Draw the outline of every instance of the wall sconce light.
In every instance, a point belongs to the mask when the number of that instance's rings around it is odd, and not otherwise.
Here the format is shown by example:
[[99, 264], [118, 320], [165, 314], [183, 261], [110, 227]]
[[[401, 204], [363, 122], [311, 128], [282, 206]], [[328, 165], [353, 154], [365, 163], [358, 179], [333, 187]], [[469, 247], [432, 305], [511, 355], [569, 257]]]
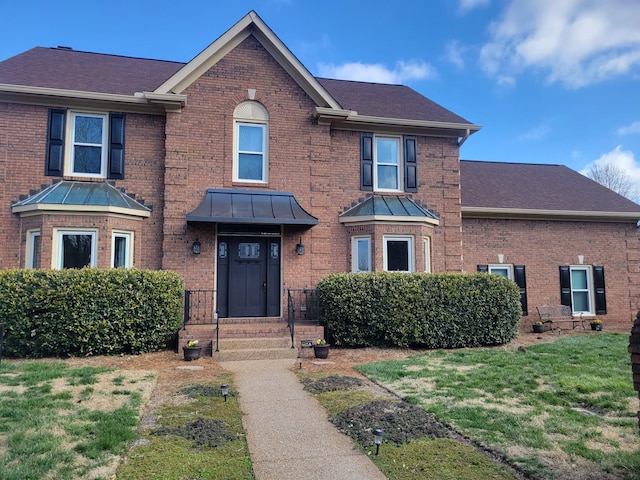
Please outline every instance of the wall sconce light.
[[578, 258], [579, 263], [581, 266], [584, 262], [584, 257], [583, 255], [579, 255]]
[[201, 252], [201, 243], [197, 240], [193, 242], [192, 247], [192, 253], [195, 255], [199, 255]]
[[229, 393], [229, 385], [227, 384], [225, 384], [221, 386], [221, 392], [225, 402], [227, 401], [227, 397]]
[[498, 260], [500, 264], [502, 264], [504, 260], [504, 255], [502, 254], [498, 254]]
[[303, 243], [302, 242], [302, 237], [300, 237], [300, 241], [299, 242], [296, 246], [296, 253], [299, 255], [304, 255], [305, 253], [305, 247]]
[[381, 429], [374, 429], [373, 432], [374, 438], [374, 442], [376, 446], [376, 450], [375, 455], [378, 455], [379, 451], [379, 448], [382, 442], [385, 432]]

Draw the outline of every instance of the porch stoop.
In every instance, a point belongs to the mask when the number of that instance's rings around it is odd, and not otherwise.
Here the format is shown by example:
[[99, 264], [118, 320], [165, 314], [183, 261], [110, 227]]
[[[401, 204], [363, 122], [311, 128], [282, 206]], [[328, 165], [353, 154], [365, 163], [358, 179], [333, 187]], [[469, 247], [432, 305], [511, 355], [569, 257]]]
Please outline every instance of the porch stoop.
[[295, 334], [293, 349], [288, 323], [281, 318], [264, 318], [243, 318], [221, 319], [217, 350], [216, 352], [216, 325], [186, 325], [179, 333], [179, 352], [182, 352], [182, 347], [190, 340], [198, 340], [199, 345], [203, 347], [203, 356], [210, 356], [217, 362], [227, 361], [280, 359], [295, 358], [303, 353], [300, 350], [302, 340], [310, 340], [314, 341], [319, 338], [324, 338], [324, 327], [317, 326], [315, 322], [296, 322], [294, 330]]

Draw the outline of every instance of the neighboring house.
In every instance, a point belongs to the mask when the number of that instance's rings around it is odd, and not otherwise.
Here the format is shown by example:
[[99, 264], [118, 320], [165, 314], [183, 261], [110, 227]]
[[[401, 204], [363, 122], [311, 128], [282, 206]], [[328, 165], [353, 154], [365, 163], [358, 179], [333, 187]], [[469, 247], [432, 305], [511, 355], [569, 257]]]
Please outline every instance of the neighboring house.
[[[606, 296], [606, 320], [629, 326], [636, 308], [639, 262], [636, 222], [640, 217], [640, 207], [564, 167], [459, 161], [459, 146], [481, 128], [440, 106], [407, 87], [315, 78], [254, 12], [250, 13], [187, 64], [81, 52], [66, 48], [35, 48], [0, 63], [0, 216], [0, 268], [130, 267], [175, 270], [184, 277], [187, 289], [215, 290], [218, 313], [223, 318], [287, 318], [287, 290], [312, 288], [328, 273], [350, 271], [452, 272], [486, 270], [510, 276], [521, 283], [531, 311], [537, 304], [556, 304], [570, 297], [576, 309], [600, 314], [600, 293]], [[559, 283], [566, 273], [572, 281], [567, 298]], [[600, 268], [604, 267], [607, 285], [600, 288]]]

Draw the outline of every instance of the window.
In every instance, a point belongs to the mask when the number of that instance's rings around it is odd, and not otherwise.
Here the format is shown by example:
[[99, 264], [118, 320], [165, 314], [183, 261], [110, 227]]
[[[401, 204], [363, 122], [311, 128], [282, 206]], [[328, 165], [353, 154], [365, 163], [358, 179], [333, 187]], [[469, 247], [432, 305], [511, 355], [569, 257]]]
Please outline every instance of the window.
[[413, 241], [412, 237], [391, 236], [387, 237], [384, 237], [384, 268], [386, 271], [409, 272], [413, 272]]
[[370, 237], [352, 237], [352, 272], [371, 272], [371, 242]]
[[561, 304], [571, 306], [573, 313], [594, 314], [606, 314], [606, 297], [605, 290], [604, 267], [600, 266], [581, 265], [579, 266], [560, 266], [560, 284]]
[[41, 235], [39, 230], [31, 230], [27, 232], [27, 243], [26, 268], [35, 268], [33, 269], [41, 268]]
[[396, 191], [400, 190], [401, 173], [400, 170], [400, 138], [394, 137], [381, 137], [375, 136], [374, 165], [374, 189], [377, 191]]
[[112, 268], [128, 268], [133, 265], [132, 256], [132, 240], [133, 234], [130, 232], [116, 232], [114, 231], [112, 235], [112, 263], [111, 261]]
[[234, 181], [253, 182], [267, 182], [268, 164], [267, 146], [268, 130], [268, 113], [262, 105], [253, 101], [247, 101], [238, 105], [234, 111]]
[[497, 265], [488, 265], [488, 273], [499, 275], [504, 277], [508, 279], [513, 279], [512, 269], [512, 265], [506, 265], [501, 264]]
[[69, 112], [58, 109], [50, 109], [48, 120], [46, 161], [45, 166], [45, 174], [49, 176], [60, 176], [67, 175], [83, 177], [119, 179], [124, 179], [125, 123], [125, 115], [120, 113], [107, 113]]
[[89, 266], [96, 267], [96, 251], [97, 231], [76, 231], [60, 230], [56, 232], [57, 238], [57, 251], [58, 251], [56, 268], [81, 268]]
[[374, 135], [373, 133], [361, 133], [361, 190], [395, 192], [404, 190], [406, 192], [417, 192], [418, 183], [417, 176], [417, 138], [413, 136]]
[[499, 275], [514, 281], [518, 286], [520, 293], [520, 300], [523, 316], [528, 316], [528, 306], [526, 280], [526, 270], [524, 265], [500, 264], [488, 265], [477, 265], [477, 272], [489, 273]]
[[424, 269], [425, 273], [431, 273], [431, 252], [430, 239], [431, 238], [427, 237], [424, 240], [424, 257], [425, 267]]
[[69, 161], [70, 169], [69, 174], [76, 176], [106, 177], [106, 144], [107, 140], [106, 135], [106, 115], [102, 115], [79, 113], [71, 113], [71, 119], [70, 163]]

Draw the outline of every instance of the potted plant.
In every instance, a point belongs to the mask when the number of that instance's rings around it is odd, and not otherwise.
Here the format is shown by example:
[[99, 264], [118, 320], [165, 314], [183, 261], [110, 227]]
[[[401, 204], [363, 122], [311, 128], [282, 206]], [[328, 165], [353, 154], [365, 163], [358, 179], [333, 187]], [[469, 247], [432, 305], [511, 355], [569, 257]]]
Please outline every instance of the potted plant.
[[591, 328], [592, 330], [597, 331], [602, 331], [603, 324], [601, 319], [595, 319], [590, 322]]
[[328, 358], [329, 350], [330, 345], [323, 339], [317, 339], [314, 345], [314, 353], [316, 358], [324, 359]]
[[184, 360], [189, 361], [198, 359], [201, 355], [202, 347], [198, 345], [198, 340], [189, 340], [183, 348]]
[[538, 321], [533, 324], [533, 329], [534, 333], [543, 333], [544, 331], [544, 325], [542, 321]]

